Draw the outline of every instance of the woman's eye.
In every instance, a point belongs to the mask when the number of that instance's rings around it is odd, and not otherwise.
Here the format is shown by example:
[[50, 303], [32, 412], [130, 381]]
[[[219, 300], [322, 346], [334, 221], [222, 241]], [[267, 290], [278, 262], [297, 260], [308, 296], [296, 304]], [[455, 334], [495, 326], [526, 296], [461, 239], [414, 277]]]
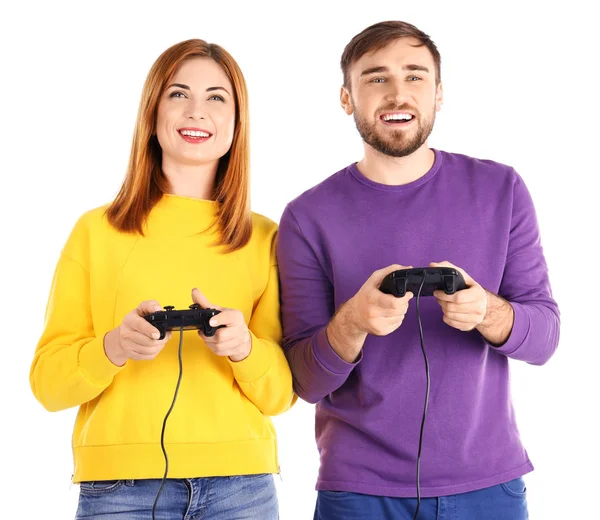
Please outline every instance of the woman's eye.
[[181, 98], [185, 97], [185, 94], [182, 92], [177, 91], [172, 93], [168, 96], [171, 98]]
[[224, 98], [222, 96], [218, 95], [214, 95], [209, 98], [211, 100], [217, 100], [223, 102], [224, 102]]

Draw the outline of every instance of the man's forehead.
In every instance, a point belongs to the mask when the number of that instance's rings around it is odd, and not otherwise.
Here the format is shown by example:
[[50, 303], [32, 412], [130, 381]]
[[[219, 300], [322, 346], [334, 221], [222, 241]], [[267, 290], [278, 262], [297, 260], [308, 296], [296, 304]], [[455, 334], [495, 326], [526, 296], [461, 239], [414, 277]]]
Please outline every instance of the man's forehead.
[[416, 38], [410, 37], [405, 37], [393, 41], [383, 47], [365, 54], [355, 63], [355, 71], [359, 68], [363, 68], [371, 66], [383, 66], [384, 62], [397, 63], [410, 60], [410, 61], [419, 60], [419, 63], [425, 65], [433, 63], [433, 57], [427, 47], [419, 42]]

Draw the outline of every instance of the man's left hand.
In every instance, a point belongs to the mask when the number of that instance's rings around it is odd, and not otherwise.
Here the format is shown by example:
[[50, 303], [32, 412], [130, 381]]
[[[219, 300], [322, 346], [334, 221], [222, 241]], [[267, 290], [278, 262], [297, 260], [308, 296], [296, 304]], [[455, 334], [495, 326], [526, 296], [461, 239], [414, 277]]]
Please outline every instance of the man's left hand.
[[486, 315], [488, 303], [488, 292], [462, 269], [446, 261], [430, 263], [430, 267], [447, 267], [456, 269], [461, 273], [467, 286], [467, 288], [449, 295], [442, 290], [435, 291], [434, 295], [442, 308], [444, 316], [443, 321], [452, 327], [462, 331], [470, 331], [481, 325]]

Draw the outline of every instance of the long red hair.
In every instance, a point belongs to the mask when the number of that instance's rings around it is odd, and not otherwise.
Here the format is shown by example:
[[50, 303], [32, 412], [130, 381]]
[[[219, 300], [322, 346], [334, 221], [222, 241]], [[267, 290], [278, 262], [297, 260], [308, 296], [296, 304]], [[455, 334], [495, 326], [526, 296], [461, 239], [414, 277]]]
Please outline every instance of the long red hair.
[[143, 233], [143, 226], [151, 210], [168, 189], [168, 182], [162, 171], [162, 152], [155, 134], [155, 129], [159, 100], [177, 68], [184, 60], [197, 57], [211, 58], [222, 67], [233, 86], [236, 107], [234, 136], [230, 150], [220, 159], [215, 180], [214, 198], [219, 204], [216, 226], [220, 233], [218, 244], [225, 246], [227, 252], [234, 251], [244, 246], [250, 238], [252, 231], [250, 208], [249, 165], [249, 127], [247, 87], [241, 70], [231, 55], [220, 46], [197, 39], [191, 39], [174, 45], [161, 54], [152, 66], [144, 85], [136, 122], [128, 167], [122, 187], [107, 211], [108, 220], [118, 231]]

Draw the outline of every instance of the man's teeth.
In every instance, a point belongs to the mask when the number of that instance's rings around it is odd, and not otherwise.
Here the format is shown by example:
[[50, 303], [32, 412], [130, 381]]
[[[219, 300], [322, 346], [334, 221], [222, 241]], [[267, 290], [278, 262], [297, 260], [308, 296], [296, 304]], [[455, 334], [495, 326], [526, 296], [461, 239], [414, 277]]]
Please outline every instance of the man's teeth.
[[209, 134], [204, 132], [199, 131], [187, 130], [181, 130], [180, 132], [182, 135], [194, 137], [201, 137], [205, 138], [209, 137]]
[[400, 121], [401, 120], [405, 120], [407, 121], [412, 120], [413, 116], [409, 114], [385, 114], [382, 119], [385, 121], [391, 121], [396, 120]]

